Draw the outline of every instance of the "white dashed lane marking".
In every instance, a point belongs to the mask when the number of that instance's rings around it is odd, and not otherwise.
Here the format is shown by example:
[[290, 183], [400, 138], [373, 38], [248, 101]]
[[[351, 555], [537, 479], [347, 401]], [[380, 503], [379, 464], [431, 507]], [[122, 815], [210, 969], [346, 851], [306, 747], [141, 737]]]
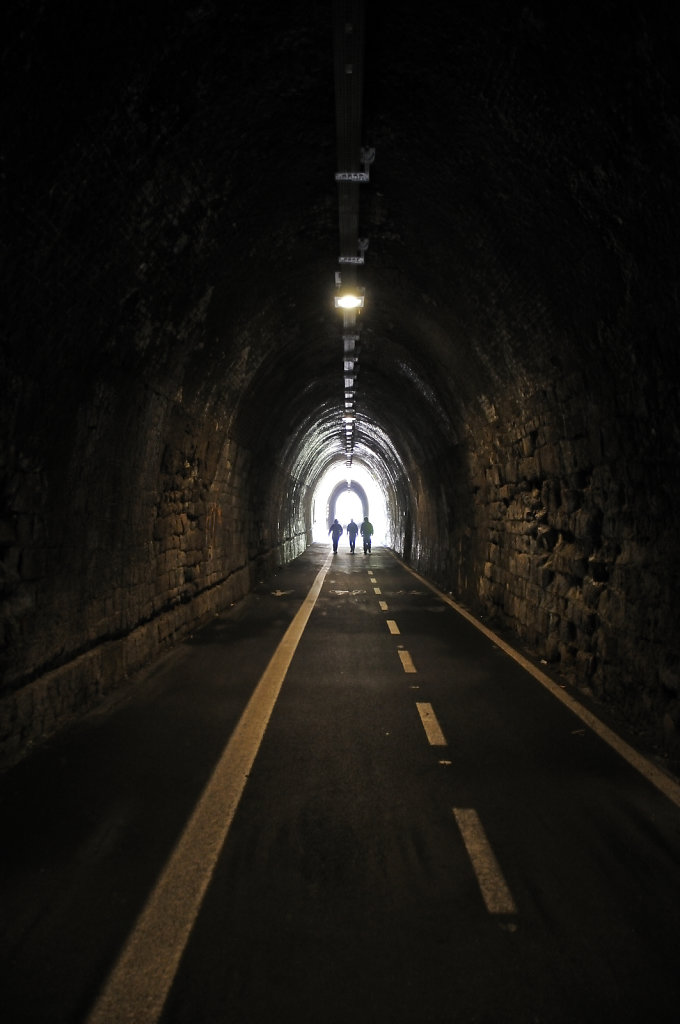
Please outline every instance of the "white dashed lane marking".
[[417, 702], [416, 705], [430, 745], [435, 746], [446, 746], [447, 742], [430, 703], [422, 702]]
[[453, 812], [474, 870], [487, 910], [492, 914], [516, 914], [517, 910], [514, 901], [476, 811], [472, 809], [454, 808]]
[[388, 605], [386, 601], [382, 600], [380, 602], [379, 600], [379, 605], [382, 611], [387, 611], [388, 609]]
[[399, 650], [398, 654], [403, 666], [404, 672], [409, 673], [416, 673], [417, 671], [409, 652], [404, 650]]
[[400, 631], [398, 626], [395, 620], [391, 619], [387, 619], [386, 622], [390, 633], [394, 635], [399, 635]]

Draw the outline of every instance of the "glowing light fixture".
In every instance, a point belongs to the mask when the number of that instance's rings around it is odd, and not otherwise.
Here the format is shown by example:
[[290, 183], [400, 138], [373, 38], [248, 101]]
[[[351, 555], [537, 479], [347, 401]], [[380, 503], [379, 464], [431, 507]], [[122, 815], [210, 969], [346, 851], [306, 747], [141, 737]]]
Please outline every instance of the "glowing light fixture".
[[335, 308], [339, 308], [345, 310], [351, 310], [362, 309], [364, 305], [364, 296], [362, 292], [356, 291], [346, 291], [334, 296], [334, 302]]

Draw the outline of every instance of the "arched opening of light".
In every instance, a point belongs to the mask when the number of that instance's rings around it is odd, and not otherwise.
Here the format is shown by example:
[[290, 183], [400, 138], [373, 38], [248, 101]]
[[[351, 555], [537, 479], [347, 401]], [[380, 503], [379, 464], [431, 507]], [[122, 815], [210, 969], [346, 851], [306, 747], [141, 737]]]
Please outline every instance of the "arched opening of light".
[[[353, 464], [351, 468], [339, 463], [335, 463], [322, 476], [314, 492], [312, 538], [314, 542], [330, 543], [328, 532], [330, 524], [326, 522], [326, 510], [331, 492], [342, 482], [354, 482], [360, 485], [366, 493], [369, 505], [368, 516], [374, 527], [373, 544], [385, 545], [388, 533], [388, 524], [386, 498], [384, 491], [379, 482], [364, 466]], [[358, 495], [348, 488], [345, 492], [341, 492], [336, 502], [336, 516], [344, 528], [352, 517], [359, 525], [363, 518], [362, 504]]]
[[354, 519], [355, 523], [360, 524], [363, 518], [361, 502], [357, 494], [351, 491], [343, 491], [339, 497], [336, 504], [336, 516], [344, 528], [350, 521], [350, 519]]
[[[326, 520], [330, 523], [335, 517], [340, 518], [344, 525], [347, 525], [343, 518], [346, 513], [341, 510], [352, 504], [351, 497], [355, 493], [360, 503], [360, 510], [359, 514], [361, 519], [369, 514], [370, 508], [368, 497], [363, 487], [355, 480], [348, 481], [344, 479], [331, 490], [327, 503], [326, 512]], [[355, 505], [354, 510], [358, 511]]]

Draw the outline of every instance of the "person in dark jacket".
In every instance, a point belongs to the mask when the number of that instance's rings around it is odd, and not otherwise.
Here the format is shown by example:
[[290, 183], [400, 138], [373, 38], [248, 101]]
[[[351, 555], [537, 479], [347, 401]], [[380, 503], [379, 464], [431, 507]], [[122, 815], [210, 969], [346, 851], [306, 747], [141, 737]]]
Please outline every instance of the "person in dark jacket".
[[337, 553], [339, 539], [343, 532], [343, 527], [341, 526], [336, 518], [330, 528], [328, 533], [332, 536], [333, 548], [334, 553]]
[[350, 553], [355, 553], [355, 548], [356, 538], [359, 528], [352, 518], [349, 525], [347, 525], [346, 530], [348, 536], [350, 551]]

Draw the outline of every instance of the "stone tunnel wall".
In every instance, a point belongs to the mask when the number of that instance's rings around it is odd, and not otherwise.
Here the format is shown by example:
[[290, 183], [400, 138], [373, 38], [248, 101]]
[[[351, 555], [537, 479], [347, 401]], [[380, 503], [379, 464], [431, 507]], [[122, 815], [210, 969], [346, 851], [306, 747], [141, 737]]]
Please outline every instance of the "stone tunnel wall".
[[7, 471], [6, 514], [0, 526], [3, 559], [2, 692], [0, 699], [0, 756], [10, 761], [76, 715], [90, 708], [158, 654], [248, 592], [256, 578], [302, 551], [308, 539], [306, 489], [286, 479], [282, 470], [268, 476], [266, 487], [261, 486], [250, 452], [229, 439], [213, 424], [197, 424], [178, 402], [129, 382], [126, 389], [98, 387], [95, 395], [74, 417], [72, 435], [44, 441], [42, 460], [14, 448]]
[[[619, 393], [617, 408], [607, 406], [604, 394], [590, 395], [584, 376], [576, 371], [524, 400], [522, 408], [494, 408], [486, 422], [478, 421], [470, 436], [468, 500], [461, 494], [461, 477], [454, 493], [448, 480], [436, 510], [430, 507], [422, 536], [433, 536], [431, 520], [438, 514], [441, 522], [448, 523], [448, 541], [439, 549], [418, 543], [416, 563], [485, 618], [513, 631], [533, 652], [551, 664], [571, 682], [621, 711], [629, 721], [651, 728], [673, 749], [677, 745], [680, 714], [680, 648], [674, 611], [680, 575], [675, 534], [678, 481], [672, 462], [672, 438], [660, 436], [659, 424]], [[639, 406], [641, 391], [635, 382], [629, 391]]]

